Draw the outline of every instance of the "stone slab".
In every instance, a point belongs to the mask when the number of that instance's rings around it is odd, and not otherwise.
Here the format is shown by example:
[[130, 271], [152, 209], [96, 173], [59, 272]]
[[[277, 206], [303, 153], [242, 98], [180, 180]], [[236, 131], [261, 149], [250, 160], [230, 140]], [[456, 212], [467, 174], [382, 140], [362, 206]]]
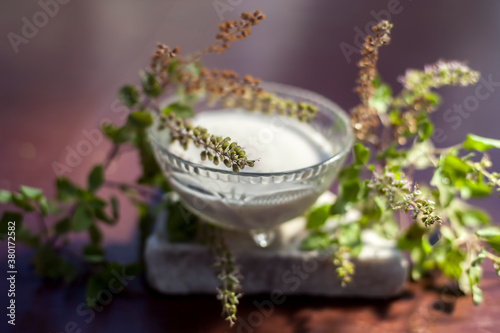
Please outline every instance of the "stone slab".
[[[281, 225], [274, 241], [269, 248], [259, 248], [248, 233], [233, 231], [225, 231], [225, 238], [234, 255], [244, 277], [242, 281], [243, 294], [260, 294], [278, 291], [288, 295], [307, 295], [382, 298], [394, 296], [400, 293], [408, 277], [408, 264], [400, 251], [395, 248], [393, 243], [383, 239], [370, 230], [362, 233], [363, 248], [358, 258], [354, 259], [356, 270], [351, 283], [344, 287], [339, 284], [331, 257], [328, 253], [299, 251], [299, 246], [305, 235], [305, 219], [300, 217]], [[179, 295], [192, 294], [213, 294], [218, 284], [212, 265], [212, 259], [205, 245], [193, 243], [168, 243], [163, 226], [166, 212], [162, 212], [158, 218], [155, 232], [148, 238], [145, 251], [146, 273], [147, 279], [152, 288], [162, 293]], [[318, 200], [324, 202], [332, 200], [332, 194], [325, 194]], [[348, 220], [356, 219], [354, 211]], [[337, 221], [327, 221], [332, 225]]]

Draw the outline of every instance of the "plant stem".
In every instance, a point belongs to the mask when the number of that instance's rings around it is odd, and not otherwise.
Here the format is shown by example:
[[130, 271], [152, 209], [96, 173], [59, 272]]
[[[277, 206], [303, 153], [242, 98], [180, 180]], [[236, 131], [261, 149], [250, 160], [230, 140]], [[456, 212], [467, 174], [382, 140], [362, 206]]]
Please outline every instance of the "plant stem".
[[103, 186], [107, 186], [112, 188], [125, 189], [131, 189], [136, 191], [140, 194], [144, 196], [153, 196], [155, 193], [155, 191], [135, 184], [128, 184], [115, 181], [107, 180], [106, 180]]

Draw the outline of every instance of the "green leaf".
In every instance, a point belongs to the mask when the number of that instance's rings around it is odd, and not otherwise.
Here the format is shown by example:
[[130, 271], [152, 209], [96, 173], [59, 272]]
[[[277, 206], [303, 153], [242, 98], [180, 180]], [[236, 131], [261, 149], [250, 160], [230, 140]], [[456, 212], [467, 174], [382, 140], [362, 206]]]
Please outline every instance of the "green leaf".
[[99, 246], [95, 244], [89, 244], [84, 247], [83, 252], [84, 259], [86, 262], [95, 263], [105, 262], [104, 250]]
[[[111, 280], [116, 280], [116, 276], [121, 276], [125, 275], [131, 277], [138, 275], [141, 271], [141, 266], [137, 264], [124, 265], [112, 262], [108, 262], [100, 266], [102, 268], [89, 277], [86, 289], [86, 303], [87, 307], [92, 308], [98, 304], [99, 294], [104, 290], [109, 290]], [[119, 284], [117, 287], [115, 284], [115, 288], [125, 288], [126, 284]], [[113, 295], [118, 297], [119, 293]]]
[[49, 212], [51, 210], [51, 206], [50, 206], [48, 201], [47, 201], [46, 197], [42, 196], [39, 200], [39, 205], [41, 213], [44, 216], [46, 216]]
[[463, 148], [468, 150], [472, 150], [481, 151], [481, 152], [486, 151], [492, 148], [495, 148], [500, 149], [500, 140], [492, 139], [479, 136], [472, 134], [468, 134], [465, 141], [463, 143]]
[[33, 258], [33, 262], [35, 270], [35, 272], [37, 275], [55, 279], [62, 278], [68, 283], [72, 281], [77, 275], [77, 271], [75, 267], [70, 263], [64, 259], [58, 254], [54, 250], [50, 245], [45, 244], [37, 249]]
[[358, 180], [360, 169], [360, 165], [351, 164], [341, 169], [337, 178], [340, 183], [356, 182]]
[[42, 196], [42, 191], [41, 189], [25, 186], [21, 186], [20, 189], [20, 193], [27, 198], [33, 200], [39, 200]]
[[[113, 142], [116, 144], [121, 144], [126, 142], [130, 142], [134, 139], [135, 135], [135, 128], [129, 121], [123, 126], [115, 130], [112, 136]], [[129, 118], [130, 120], [130, 115]]]
[[394, 109], [396, 110], [391, 110], [388, 114], [390, 123], [394, 125], [401, 125], [402, 123], [402, 117], [401, 119], [400, 114], [399, 110], [398, 110]]
[[434, 174], [430, 182], [430, 184], [438, 188], [439, 194], [439, 200], [440, 206], [444, 208], [448, 207], [455, 195], [455, 191], [451, 182], [449, 178], [443, 171], [442, 167], [437, 167], [434, 172]]
[[[455, 198], [443, 214], [447, 217], [447, 219], [450, 223], [450, 225], [457, 237], [473, 232], [482, 227], [485, 220], [487, 225], [489, 221], [489, 216], [479, 209], [468, 205], [465, 201]], [[470, 228], [474, 229], [471, 231], [468, 229]]]
[[21, 227], [23, 228], [19, 228], [16, 232], [16, 241], [22, 242], [23, 243], [29, 246], [34, 247], [39, 246], [40, 242], [39, 236], [36, 235], [31, 232], [29, 228]]
[[101, 281], [101, 279], [98, 275], [94, 275], [89, 277], [87, 281], [86, 292], [86, 306], [91, 309], [93, 308], [97, 305], [98, 293], [102, 291], [103, 290], [107, 290], [107, 285]]
[[361, 237], [360, 233], [361, 231], [359, 223], [352, 223], [345, 225], [339, 225], [339, 233], [337, 239], [340, 245], [351, 247], [351, 248], [361, 243]]
[[476, 231], [476, 235], [481, 238], [485, 239], [490, 246], [497, 252], [500, 253], [500, 228], [493, 226], [482, 229]]
[[[172, 59], [170, 62], [170, 63], [167, 70], [168, 76], [173, 76], [175, 73], [176, 69], [179, 65], [179, 61], [175, 59]], [[172, 78], [175, 79], [177, 78]]]
[[375, 156], [377, 159], [381, 159], [396, 158], [405, 157], [405, 152], [403, 151], [399, 151], [395, 149], [396, 145], [395, 143], [392, 143], [390, 146], [383, 151], [379, 153]]
[[481, 267], [482, 261], [485, 257], [484, 248], [471, 263], [471, 266], [467, 270], [467, 275], [469, 279], [473, 301], [475, 306], [481, 303], [483, 298], [481, 289], [478, 286], [482, 276], [482, 269]]
[[154, 98], [158, 97], [161, 93], [161, 88], [159, 84], [153, 74], [147, 72], [143, 72], [142, 75], [142, 87], [144, 94], [150, 97]]
[[167, 230], [168, 237], [169, 241], [174, 242], [184, 242], [189, 241], [194, 239], [197, 233], [198, 229], [198, 218], [184, 207], [180, 202], [176, 202], [168, 205]]
[[500, 235], [498, 235], [487, 239], [488, 244], [490, 245], [492, 249], [493, 249], [498, 253], [500, 254]]
[[420, 122], [418, 126], [418, 137], [420, 142], [421, 142], [427, 139], [432, 136], [433, 130], [433, 125], [427, 120]]
[[88, 188], [90, 192], [94, 192], [102, 186], [104, 178], [102, 166], [98, 165], [94, 167], [89, 175], [88, 180]]
[[301, 250], [306, 251], [312, 251], [324, 249], [330, 246], [331, 244], [330, 236], [325, 232], [317, 230], [316, 230], [312, 232], [302, 241], [301, 246]]
[[76, 197], [78, 191], [77, 190], [78, 188], [72, 183], [67, 179], [62, 177], [58, 177], [56, 181], [57, 194], [57, 198], [62, 201], [73, 199]]
[[129, 122], [129, 123], [138, 128], [146, 128], [152, 125], [153, 123], [153, 117], [149, 113], [142, 111], [136, 111], [138, 112], [134, 112], [130, 113], [128, 118]]
[[500, 235], [500, 228], [498, 227], [490, 226], [492, 227], [489, 227], [479, 230], [476, 231], [476, 235], [479, 237], [488, 239], [489, 238], [495, 237]]
[[103, 124], [101, 128], [102, 132], [106, 135], [106, 137], [113, 141], [114, 141], [114, 137], [116, 134], [117, 128], [112, 124], [107, 123]]
[[98, 209], [94, 209], [94, 214], [97, 219], [106, 223], [107, 224], [111, 225], [115, 224], [116, 220], [108, 216], [108, 215], [104, 210], [103, 208], [96, 208]]
[[144, 130], [138, 129], [136, 136], [136, 141], [135, 143], [139, 151], [140, 162], [142, 169], [142, 174], [140, 178], [137, 182], [140, 184], [144, 184], [149, 185], [160, 188], [167, 192], [170, 190], [162, 171], [158, 164], [146, 134]]
[[60, 220], [56, 223], [54, 227], [57, 234], [60, 235], [67, 233], [71, 230], [71, 222], [70, 218], [67, 217]]
[[475, 182], [469, 179], [466, 179], [459, 183], [460, 184], [461, 182], [460, 193], [462, 197], [462, 198], [466, 199], [473, 198], [482, 197], [490, 195], [491, 191], [491, 186], [490, 186], [485, 183], [479, 182]]
[[426, 98], [424, 99], [429, 102], [431, 106], [435, 106], [439, 105], [441, 101], [441, 97], [437, 94], [433, 92], [428, 92], [422, 97]]
[[369, 101], [369, 107], [376, 109], [378, 113], [383, 113], [387, 112], [387, 110], [392, 101], [392, 92], [390, 87], [386, 84], [382, 83], [379, 81], [374, 81], [375, 90]]
[[188, 71], [191, 72], [192, 76], [196, 78], [199, 77], [201, 69], [199, 65], [196, 63], [191, 62], [186, 66]]
[[130, 108], [136, 105], [139, 101], [139, 94], [136, 88], [130, 85], [124, 85], [120, 90], [118, 94], [118, 97], [119, 101], [125, 105]]
[[432, 248], [427, 239], [425, 234], [428, 230], [421, 226], [420, 224], [414, 223], [408, 229], [398, 240], [397, 245], [400, 249], [409, 251], [412, 262], [412, 266], [411, 275], [413, 280], [419, 280], [422, 276], [425, 270], [424, 264]]
[[357, 164], [363, 164], [367, 162], [369, 158], [370, 153], [368, 149], [361, 144], [360, 143], [356, 143], [353, 148], [354, 157], [356, 165]]
[[343, 183], [339, 185], [339, 193], [337, 198], [335, 202], [331, 207], [330, 212], [331, 215], [336, 215], [343, 214], [349, 209], [352, 204], [358, 201], [358, 195], [361, 189], [361, 185], [359, 181], [351, 181], [353, 182]]
[[142, 252], [145, 245], [146, 240], [150, 233], [155, 220], [154, 216], [149, 212], [148, 205], [142, 203], [138, 203], [137, 205], [139, 220], [139, 228], [140, 244], [140, 248]]
[[10, 226], [8, 222], [15, 222], [14, 226], [14, 231], [17, 232], [21, 226], [22, 224], [23, 219], [23, 215], [19, 213], [15, 212], [5, 211], [2, 216], [1, 220], [0, 221], [0, 239], [4, 239], [7, 238], [9, 231], [9, 226], [12, 227], [12, 223]]
[[26, 211], [27, 212], [33, 211], [35, 209], [33, 205], [29, 203], [28, 198], [27, 199], [24, 195], [17, 193], [13, 193], [11, 199], [12, 197], [12, 202], [18, 207]]
[[331, 205], [322, 205], [324, 206], [317, 207], [310, 211], [307, 217], [307, 221], [306, 226], [307, 229], [315, 229], [320, 227], [323, 226], [327, 219], [328, 218]]
[[462, 273], [461, 262], [465, 259], [465, 255], [457, 248], [453, 248], [448, 250], [444, 261], [439, 264], [440, 268], [445, 275], [453, 279], [458, 280]]
[[478, 227], [482, 225], [488, 224], [491, 219], [489, 215], [484, 211], [480, 209], [474, 208], [464, 211], [459, 217], [459, 218], [462, 224], [468, 227], [472, 227], [473, 228]]
[[425, 252], [422, 246], [414, 246], [410, 251], [410, 257], [412, 261], [412, 263], [411, 276], [413, 280], [417, 281], [421, 279], [425, 271], [423, 264], [425, 260], [426, 256]]
[[10, 191], [4, 190], [0, 190], [0, 203], [4, 203], [5, 204], [10, 203], [12, 199], [12, 195]]
[[92, 225], [93, 221], [93, 216], [92, 212], [88, 207], [84, 205], [80, 205], [76, 210], [72, 218], [71, 222], [73, 231], [78, 232], [79, 232], [83, 231], [87, 229]]
[[194, 115], [194, 111], [193, 110], [190, 106], [179, 103], [172, 103], [163, 109], [162, 112], [165, 116], [171, 113], [175, 113], [176, 116], [185, 119], [192, 117]]
[[479, 287], [478, 285], [473, 285], [471, 288], [472, 296], [474, 305], [476, 305], [476, 306], [482, 303], [483, 299], [483, 296], [482, 291]]
[[450, 155], [446, 155], [443, 161], [443, 164], [444, 170], [449, 171], [447, 172], [453, 171], [453, 175], [456, 175], [461, 177], [461, 178], [465, 177], [466, 174], [472, 171], [472, 169], [470, 165], [469, 165], [461, 159], [457, 157]]

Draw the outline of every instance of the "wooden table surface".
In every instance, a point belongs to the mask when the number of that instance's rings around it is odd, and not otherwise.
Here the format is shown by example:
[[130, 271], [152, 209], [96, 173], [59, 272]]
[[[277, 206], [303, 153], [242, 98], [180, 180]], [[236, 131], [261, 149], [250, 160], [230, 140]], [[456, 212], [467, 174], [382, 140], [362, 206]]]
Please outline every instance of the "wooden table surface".
[[[53, 162], [64, 162], [68, 149], [74, 149], [86, 136], [81, 132], [95, 130], [104, 118], [120, 124], [124, 120], [114, 105], [116, 91], [123, 83], [138, 83], [137, 71], [147, 65], [149, 55], [157, 41], [180, 46], [183, 52], [192, 52], [210, 43], [219, 20], [233, 18], [240, 12], [261, 8], [268, 18], [255, 29], [250, 38], [219, 57], [209, 57], [205, 60], [210, 65], [252, 74], [265, 80], [292, 84], [318, 92], [330, 98], [346, 109], [356, 104], [356, 97], [352, 90], [356, 75], [356, 55], [347, 56], [342, 52], [341, 43], [356, 44], [356, 34], [378, 15], [383, 15], [397, 2], [390, 19], [395, 23], [392, 44], [381, 51], [380, 70], [384, 78], [397, 90], [397, 77], [408, 67], [419, 68], [438, 59], [465, 59], [489, 81], [500, 81], [499, 2], [455, 0], [345, 1], [258, 0], [242, 1], [107, 0], [103, 1], [72, 1], [58, 5], [58, 11], [16, 48], [9, 40], [9, 33], [22, 35], [26, 20], [31, 22], [41, 9], [37, 1], [5, 1], [0, 4], [0, 31], [4, 36], [0, 42], [0, 187], [14, 190], [23, 184], [40, 187], [52, 194], [54, 178]], [[457, 332], [498, 332], [500, 321], [500, 282], [489, 267], [482, 285], [486, 295], [483, 305], [474, 307], [470, 298], [440, 292], [441, 283], [409, 283], [400, 298], [388, 300], [337, 300], [294, 296], [276, 308], [260, 327], [244, 326], [234, 328], [233, 332], [439, 332], [446, 330]], [[84, 285], [82, 281], [67, 287], [42, 281], [29, 267], [29, 251], [21, 250], [18, 254], [18, 325], [6, 329], [16, 332], [73, 332], [68, 322], [74, 321], [83, 332], [231, 332], [219, 317], [219, 305], [213, 296], [167, 297], [150, 292], [139, 276], [89, 323], [76, 310], [84, 298]], [[442, 111], [433, 115], [436, 125], [446, 132], [446, 140], [439, 145], [450, 145], [460, 142], [468, 132], [498, 138], [500, 95], [496, 89], [456, 126], [443, 116], [443, 112], [475, 93], [475, 87], [442, 90], [443, 100]], [[121, 220], [115, 228], [103, 228], [107, 249], [111, 259], [127, 262], [137, 257], [137, 244], [135, 235], [136, 215], [134, 208], [124, 203], [121, 208]], [[134, 180], [138, 175], [137, 158], [132, 154], [125, 154], [109, 168], [107, 177], [116, 180]], [[102, 160], [109, 146], [100, 142], [67, 176], [82, 184], [90, 167]], [[243, 298], [240, 313], [243, 322], [259, 321], [254, 302], [264, 302], [267, 296]], [[500, 212], [497, 197], [482, 204], [495, 218]], [[5, 265], [6, 251], [4, 243], [0, 244], [0, 272]], [[0, 273], [0, 295], [4, 295], [7, 286], [4, 273]], [[0, 332], [5, 332], [6, 322], [4, 314], [0, 311]], [[216, 11], [219, 3], [231, 4], [225, 12]], [[500, 153], [492, 153], [493, 164], [500, 164]], [[6, 296], [0, 296], [0, 308], [6, 307]], [[76, 249], [83, 239], [76, 237], [73, 244]]]
[[[94, 332], [195, 332], [206, 333], [227, 332], [250, 333], [278, 332], [282, 333], [377, 332], [397, 333], [404, 332], [475, 332], [490, 333], [497, 332], [500, 321], [500, 284], [495, 273], [490, 270], [485, 273], [485, 278], [481, 285], [485, 293], [483, 305], [475, 307], [470, 297], [460, 295], [453, 285], [441, 279], [427, 279], [418, 283], [408, 283], [399, 297], [382, 300], [352, 299], [337, 299], [314, 297], [287, 297], [284, 302], [271, 308], [266, 305], [261, 312], [257, 304], [268, 304], [269, 295], [247, 296], [242, 298], [238, 314], [240, 321], [232, 330], [220, 317], [220, 305], [213, 295], [171, 296], [161, 295], [148, 288], [142, 275], [132, 278], [124, 291], [114, 295], [108, 304], [94, 312], [95, 316], [82, 308], [86, 285], [80, 280], [70, 286], [45, 282], [34, 275], [24, 255], [17, 277], [17, 293], [16, 328], [9, 327], [7, 332]], [[7, 284], [2, 280], [1, 290], [7, 290]], [[117, 247], [116, 252], [123, 252]]]

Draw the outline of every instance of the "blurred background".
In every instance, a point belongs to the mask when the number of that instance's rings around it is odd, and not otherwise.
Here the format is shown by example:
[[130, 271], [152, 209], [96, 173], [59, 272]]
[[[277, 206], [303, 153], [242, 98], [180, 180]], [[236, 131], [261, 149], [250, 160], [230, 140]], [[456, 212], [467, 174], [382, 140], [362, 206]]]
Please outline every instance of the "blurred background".
[[[82, 1], [76, 0], [28, 0], [24, 1], [3, 1], [0, 5], [0, 32], [3, 36], [0, 43], [0, 188], [15, 190], [22, 184], [43, 188], [51, 195], [55, 177], [53, 162], [64, 163], [68, 150], [75, 149], [82, 140], [104, 120], [120, 124], [124, 121], [123, 113], [116, 105], [116, 92], [123, 83], [139, 83], [138, 71], [146, 66], [157, 41], [180, 47], [182, 54], [191, 53], [211, 43], [222, 20], [237, 18], [240, 12], [260, 9], [268, 16], [244, 42], [235, 42], [230, 50], [219, 56], [209, 56], [204, 59], [207, 66], [231, 69], [243, 74], [248, 73], [264, 80], [291, 84], [317, 92], [331, 99], [347, 110], [359, 102], [352, 89], [357, 75], [358, 46], [366, 28], [379, 19], [390, 19], [394, 24], [391, 45], [381, 49], [378, 69], [382, 76], [397, 92], [400, 88], [397, 79], [408, 68], [420, 68], [439, 59], [465, 60], [472, 68], [481, 72], [487, 83], [482, 83], [490, 93], [486, 99], [477, 99], [476, 87], [442, 89], [443, 103], [440, 111], [432, 115], [437, 125], [443, 132], [437, 146], [447, 146], [461, 142], [467, 133], [500, 139], [499, 125], [500, 87], [500, 1], [426, 1], [396, 0], [392, 1], [218, 0], [193, 0], [187, 1], [153, 0], [132, 1], [127, 0]], [[111, 245], [112, 256], [136, 255], [134, 244], [135, 212], [131, 207], [122, 207], [122, 218], [118, 227], [106, 232], [106, 242]], [[109, 146], [104, 142], [92, 146], [92, 151], [73, 167], [68, 176], [78, 183], [83, 183], [89, 168], [102, 160]], [[134, 154], [124, 154], [109, 170], [110, 179], [133, 181], [139, 174]], [[78, 297], [50, 302], [42, 290], [36, 301], [47, 305], [79, 303]], [[443, 115], [456, 104], [464, 106], [466, 112], [452, 120]], [[500, 213], [498, 201], [488, 200], [481, 204], [495, 217]], [[26, 277], [27, 293], [37, 293], [39, 285], [29, 285]], [[496, 152], [491, 155], [494, 164], [500, 165], [500, 154]], [[203, 306], [218, 307], [212, 299], [204, 301]], [[47, 330], [57, 329], [38, 318]]]

